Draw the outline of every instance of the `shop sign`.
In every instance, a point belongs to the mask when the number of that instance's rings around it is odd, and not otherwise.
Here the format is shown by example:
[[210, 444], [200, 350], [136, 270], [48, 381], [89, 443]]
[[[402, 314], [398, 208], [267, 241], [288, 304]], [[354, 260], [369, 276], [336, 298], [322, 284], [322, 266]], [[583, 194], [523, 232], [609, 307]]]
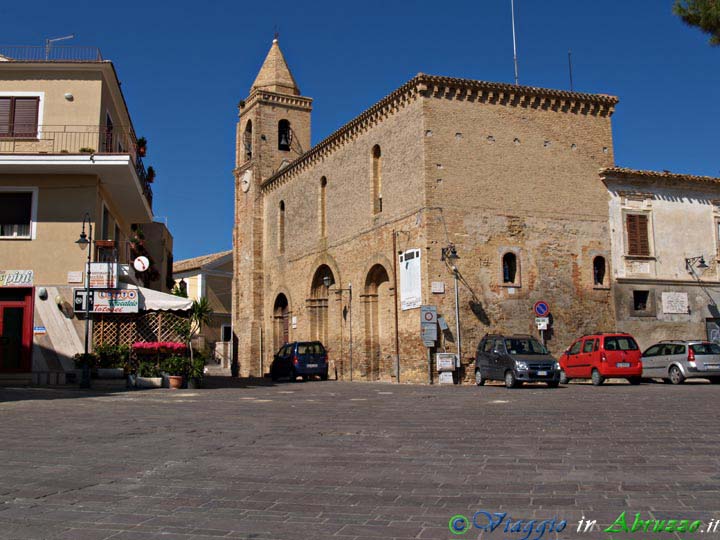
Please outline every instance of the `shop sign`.
[[34, 274], [33, 270], [0, 270], [0, 287], [32, 287], [34, 280]]
[[[90, 313], [138, 313], [139, 309], [139, 291], [136, 289], [113, 289], [109, 290], [90, 290]], [[84, 289], [74, 289], [74, 296], [75, 312], [87, 312], [86, 292]]]
[[117, 287], [118, 275], [118, 265], [115, 263], [110, 263], [102, 262], [100, 263], [89, 263], [90, 268], [88, 273], [89, 275], [89, 287], [92, 289], [111, 289]]
[[130, 289], [118, 289], [114, 290], [104, 290], [94, 291], [93, 311], [96, 313], [138, 313], [139, 309], [139, 297], [138, 290]]

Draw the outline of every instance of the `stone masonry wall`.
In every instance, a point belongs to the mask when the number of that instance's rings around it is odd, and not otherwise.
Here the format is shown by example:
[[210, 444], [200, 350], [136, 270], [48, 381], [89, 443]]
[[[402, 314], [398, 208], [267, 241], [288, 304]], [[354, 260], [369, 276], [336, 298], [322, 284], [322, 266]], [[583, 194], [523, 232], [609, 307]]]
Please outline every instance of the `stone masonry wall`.
[[[552, 328], [546, 334], [548, 348], [555, 354], [561, 353], [574, 337], [590, 331], [613, 330], [615, 324], [609, 287], [610, 273], [608, 266], [604, 286], [593, 286], [593, 257], [602, 255], [609, 266], [608, 195], [597, 174], [600, 167], [613, 165], [610, 118], [575, 112], [430, 97], [425, 100], [426, 130], [426, 178], [427, 206], [434, 209], [428, 228], [429, 243], [428, 272], [432, 279], [446, 282], [446, 294], [432, 296], [451, 328], [447, 337], [453, 344], [455, 323], [452, 272], [440, 261], [441, 247], [453, 241], [461, 258], [456, 264], [466, 282], [460, 286], [460, 312], [464, 364], [471, 362], [480, 339], [486, 332], [510, 332], [539, 335], [534, 323], [533, 304], [542, 299], [551, 304]], [[513, 287], [503, 283], [502, 256], [511, 251], [518, 260], [518, 278]]]

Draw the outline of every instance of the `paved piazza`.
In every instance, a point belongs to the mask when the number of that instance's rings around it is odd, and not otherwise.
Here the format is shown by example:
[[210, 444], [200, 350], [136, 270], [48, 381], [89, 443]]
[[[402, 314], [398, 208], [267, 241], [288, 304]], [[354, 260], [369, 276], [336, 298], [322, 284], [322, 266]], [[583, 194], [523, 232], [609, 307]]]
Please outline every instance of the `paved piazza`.
[[447, 525], [452, 515], [472, 516], [479, 510], [508, 513], [508, 519], [568, 520], [561, 533], [545, 533], [544, 538], [720, 538], [720, 532], [709, 534], [575, 532], [582, 516], [607, 526], [626, 510], [630, 525], [638, 511], [643, 519], [700, 519], [706, 524], [720, 515], [720, 386], [696, 382], [677, 387], [662, 384], [590, 386], [576, 383], [554, 390], [539, 386], [510, 390], [495, 385], [450, 387], [328, 382], [271, 384], [213, 379], [208, 389], [180, 391], [161, 390], [86, 394], [78, 390], [0, 389], [0, 538], [93, 540], [246, 538], [251, 539], [536, 538], [537, 534], [502, 532], [506, 522], [490, 534], [472, 528], [463, 536], [452, 536]]

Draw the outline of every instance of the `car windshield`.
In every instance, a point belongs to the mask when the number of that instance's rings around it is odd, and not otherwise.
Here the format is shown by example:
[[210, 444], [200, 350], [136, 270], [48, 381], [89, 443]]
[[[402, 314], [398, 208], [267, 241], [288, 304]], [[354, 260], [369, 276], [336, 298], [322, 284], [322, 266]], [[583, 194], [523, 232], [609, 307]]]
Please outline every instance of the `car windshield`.
[[548, 354], [547, 350], [536, 340], [532, 338], [510, 338], [505, 340], [506, 350], [512, 355], [544, 355]]
[[638, 346], [634, 339], [630, 337], [622, 336], [616, 336], [614, 337], [608, 337], [604, 338], [604, 347], [606, 351], [613, 351], [620, 350], [618, 351], [638, 350]]
[[713, 343], [706, 343], [694, 344], [690, 346], [692, 351], [697, 355], [716, 355], [720, 354], [720, 345]]

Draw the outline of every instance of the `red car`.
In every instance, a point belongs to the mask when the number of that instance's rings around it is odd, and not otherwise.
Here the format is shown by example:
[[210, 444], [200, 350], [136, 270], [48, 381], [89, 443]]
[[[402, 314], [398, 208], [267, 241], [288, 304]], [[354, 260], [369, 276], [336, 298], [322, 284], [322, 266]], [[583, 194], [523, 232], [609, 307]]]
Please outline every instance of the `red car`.
[[629, 333], [600, 333], [584, 336], [576, 340], [561, 356], [559, 360], [561, 368], [561, 382], [566, 383], [574, 378], [590, 378], [594, 386], [599, 386], [608, 378], [625, 378], [632, 384], [640, 384], [642, 372], [641, 352], [635, 340]]

